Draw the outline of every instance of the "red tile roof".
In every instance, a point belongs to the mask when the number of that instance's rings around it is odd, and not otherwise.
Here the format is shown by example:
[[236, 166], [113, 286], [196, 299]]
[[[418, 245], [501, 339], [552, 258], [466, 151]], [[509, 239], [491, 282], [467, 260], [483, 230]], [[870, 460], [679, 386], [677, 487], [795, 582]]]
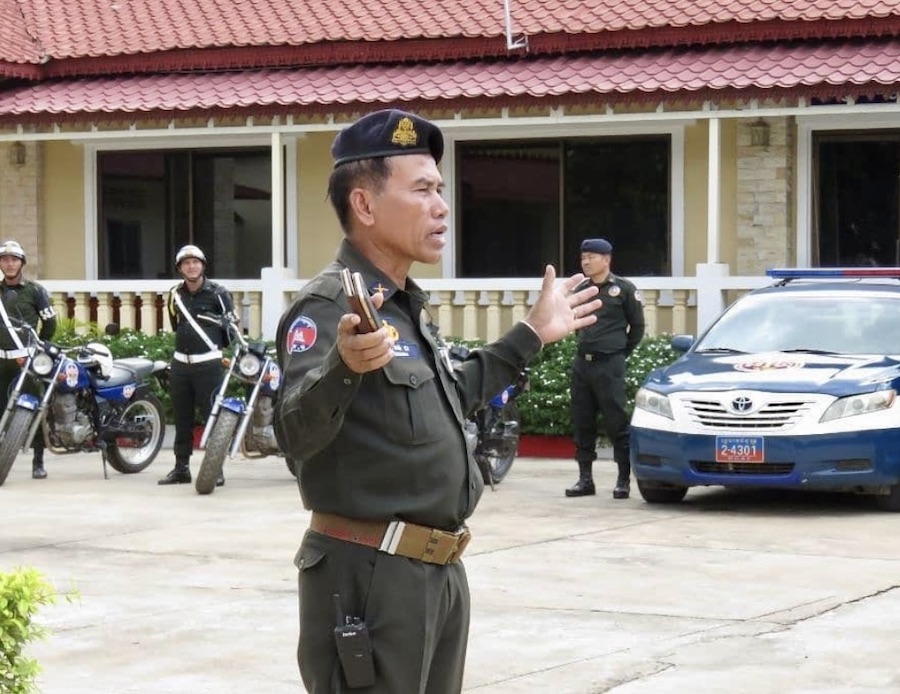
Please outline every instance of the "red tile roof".
[[417, 108], [498, 105], [529, 102], [571, 103], [573, 99], [617, 100], [681, 98], [706, 99], [718, 94], [733, 97], [782, 96], [786, 94], [828, 97], [871, 91], [877, 93], [900, 82], [900, 40], [884, 42], [679, 49], [631, 54], [538, 58], [533, 60], [465, 62], [429, 65], [347, 66], [205, 74], [180, 74], [53, 81], [0, 92], [0, 121], [89, 119], [112, 113], [171, 115], [186, 111], [213, 113], [227, 111], [244, 113], [337, 112], [359, 110], [359, 105], [415, 104]]
[[[322, 44], [331, 52], [344, 50], [346, 41], [350, 52], [372, 44], [441, 40], [490, 39], [493, 52], [505, 51], [503, 0], [418, 0], [415, 4], [398, 0], [187, 0], [0, 0], [0, 59], [10, 63], [37, 64], [45, 55], [52, 61], [99, 57], [128, 56], [197, 49], [280, 46], [286, 48]], [[817, 36], [852, 34], [854, 22], [864, 24], [867, 35], [889, 32], [899, 36], [900, 4], [893, 0], [509, 0], [514, 30], [533, 38], [532, 50], [566, 45], [567, 38], [593, 36], [594, 45], [656, 45], [738, 41], [751, 27], [759, 27], [762, 37], [777, 38], [787, 25], [791, 32]], [[644, 33], [649, 37], [632, 44], [622, 37]], [[417, 47], [412, 57], [419, 58], [422, 47]]]

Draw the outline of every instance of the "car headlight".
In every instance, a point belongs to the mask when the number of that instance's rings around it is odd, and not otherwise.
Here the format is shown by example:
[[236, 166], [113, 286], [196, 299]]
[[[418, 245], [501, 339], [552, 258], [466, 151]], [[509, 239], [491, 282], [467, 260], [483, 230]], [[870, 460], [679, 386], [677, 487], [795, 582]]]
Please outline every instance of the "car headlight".
[[669, 398], [666, 396], [645, 388], [640, 388], [637, 392], [635, 398], [635, 407], [642, 409], [647, 411], [670, 419], [674, 419], [670, 403]]
[[259, 373], [261, 366], [261, 360], [256, 356], [252, 354], [244, 354], [240, 359], [238, 363], [238, 369], [242, 376], [247, 377], [254, 377]]
[[32, 370], [39, 376], [46, 376], [50, 374], [53, 369], [54, 363], [52, 358], [47, 354], [42, 352], [35, 355], [32, 361]]
[[822, 422], [858, 415], [876, 412], [890, 408], [896, 398], [896, 391], [892, 389], [844, 397], [837, 400], [825, 411], [820, 420]]

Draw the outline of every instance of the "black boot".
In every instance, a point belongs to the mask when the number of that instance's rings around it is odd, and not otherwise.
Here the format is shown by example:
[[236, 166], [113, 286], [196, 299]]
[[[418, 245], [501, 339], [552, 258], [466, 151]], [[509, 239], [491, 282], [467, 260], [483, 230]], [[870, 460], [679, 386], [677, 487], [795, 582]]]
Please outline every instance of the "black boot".
[[572, 486], [565, 490], [566, 497], [576, 497], [592, 495], [596, 494], [595, 486], [592, 477], [592, 462], [579, 462], [579, 480]]
[[216, 487], [220, 487], [224, 486], [225, 482], [224, 474], [221, 471], [216, 482]]
[[175, 467], [162, 479], [158, 481], [158, 485], [166, 485], [188, 483], [192, 481], [189, 465], [188, 461], [176, 460]]
[[630, 492], [630, 464], [627, 462], [618, 462], [618, 475], [616, 484], [613, 491], [613, 499], [625, 499], [629, 498]]
[[32, 475], [33, 479], [44, 479], [47, 477], [47, 473], [44, 467], [43, 460], [44, 459], [36, 457], [33, 459], [32, 470]]

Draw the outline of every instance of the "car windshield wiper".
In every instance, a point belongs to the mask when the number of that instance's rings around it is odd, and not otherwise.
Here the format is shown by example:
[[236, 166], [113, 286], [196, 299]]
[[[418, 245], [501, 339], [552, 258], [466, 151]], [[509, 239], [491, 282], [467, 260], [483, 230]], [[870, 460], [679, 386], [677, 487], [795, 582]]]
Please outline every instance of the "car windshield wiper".
[[735, 354], [746, 354], [746, 352], [739, 350], [731, 348], [725, 347], [713, 347], [700, 349], [695, 350], [695, 353], [712, 353]]

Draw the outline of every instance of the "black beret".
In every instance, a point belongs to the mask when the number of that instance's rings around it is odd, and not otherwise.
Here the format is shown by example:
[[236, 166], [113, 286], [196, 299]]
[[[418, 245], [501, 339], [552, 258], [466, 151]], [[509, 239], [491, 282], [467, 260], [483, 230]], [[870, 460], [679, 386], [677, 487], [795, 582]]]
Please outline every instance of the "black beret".
[[592, 239], [586, 239], [581, 243], [581, 253], [587, 252], [601, 254], [608, 254], [612, 253], [613, 247], [611, 243], [605, 239], [601, 238], [596, 238]]
[[345, 128], [336, 136], [331, 149], [335, 167], [345, 163], [366, 159], [412, 154], [431, 154], [437, 163], [442, 157], [444, 146], [442, 133], [436, 125], [414, 114], [394, 109], [386, 109], [367, 114]]

